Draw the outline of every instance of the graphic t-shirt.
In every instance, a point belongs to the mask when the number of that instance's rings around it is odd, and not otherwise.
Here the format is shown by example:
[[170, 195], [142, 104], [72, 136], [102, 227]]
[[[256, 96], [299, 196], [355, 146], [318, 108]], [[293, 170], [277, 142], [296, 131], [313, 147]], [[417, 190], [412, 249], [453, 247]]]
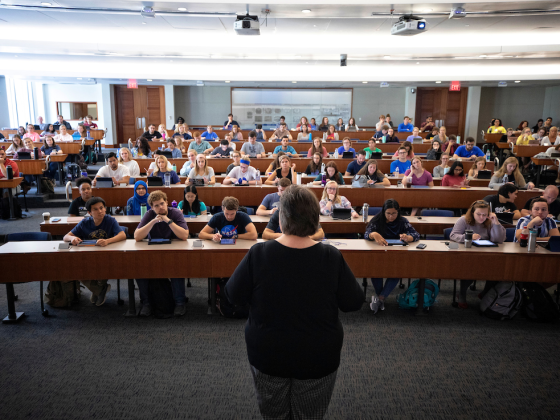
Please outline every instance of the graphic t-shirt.
[[223, 212], [218, 213], [212, 217], [207, 225], [214, 229], [214, 232], [219, 232], [223, 238], [237, 238], [238, 235], [247, 233], [246, 226], [252, 222], [249, 216], [245, 213], [237, 211], [235, 218], [231, 221], [227, 220]]

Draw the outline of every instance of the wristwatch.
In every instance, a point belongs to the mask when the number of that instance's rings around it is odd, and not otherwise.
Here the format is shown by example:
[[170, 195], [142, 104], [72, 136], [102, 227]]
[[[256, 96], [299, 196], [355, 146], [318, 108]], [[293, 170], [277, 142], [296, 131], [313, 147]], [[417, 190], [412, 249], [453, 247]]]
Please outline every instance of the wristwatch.
[[172, 219], [168, 219], [170, 220], [166, 223], [169, 225], [170, 225], [174, 222], [173, 221]]

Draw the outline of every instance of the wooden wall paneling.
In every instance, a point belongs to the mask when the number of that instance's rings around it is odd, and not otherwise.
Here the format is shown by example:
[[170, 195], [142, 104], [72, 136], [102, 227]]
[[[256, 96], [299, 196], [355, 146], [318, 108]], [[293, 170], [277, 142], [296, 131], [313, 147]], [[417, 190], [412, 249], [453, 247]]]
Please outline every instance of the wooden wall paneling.
[[156, 128], [161, 122], [161, 118], [160, 109], [161, 105], [160, 96], [160, 87], [150, 87], [146, 87], [146, 127], [150, 124], [155, 124]]
[[140, 136], [144, 133], [144, 129], [147, 129], [148, 125], [147, 104], [147, 91], [146, 86], [139, 86], [139, 88], [134, 90], [134, 110], [135, 122], [137, 118], [144, 119], [140, 125], [140, 127], [136, 129], [136, 135]]
[[166, 118], [165, 97], [165, 91], [164, 86], [159, 86], [159, 91], [160, 111], [160, 122], [156, 125], [163, 123], [165, 127], [167, 127]]

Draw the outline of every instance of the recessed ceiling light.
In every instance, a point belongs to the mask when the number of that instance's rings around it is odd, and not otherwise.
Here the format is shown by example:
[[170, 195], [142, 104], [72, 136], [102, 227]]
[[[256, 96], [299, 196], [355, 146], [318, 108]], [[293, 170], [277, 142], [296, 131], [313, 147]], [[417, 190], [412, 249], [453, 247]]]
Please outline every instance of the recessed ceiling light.
[[293, 84], [296, 84], [298, 82], [296, 81], [292, 81]]
[[302, 13], [310, 13], [311, 11], [311, 9], [304, 9], [303, 8]]
[[152, 79], [147, 79], [147, 82], [152, 82]]
[[146, 25], [146, 22], [142, 22], [143, 25]]
[[46, 6], [52, 6], [52, 4], [48, 2], [41, 2], [41, 5]]
[[514, 81], [514, 83], [520, 83], [522, 81]]
[[479, 58], [485, 58], [489, 56], [486, 55], [479, 55]]
[[471, 25], [467, 24], [464, 26], [468, 27]]
[[361, 82], [364, 84], [365, 84], [369, 83], [366, 81]]
[[225, 83], [230, 83], [230, 81], [228, 80], [226, 80]]
[[173, 62], [173, 60], [170, 60], [170, 62]]
[[178, 10], [183, 12], [188, 10], [186, 9], [188, 8], [183, 7], [179, 7]]
[[439, 81], [434, 82], [437, 84], [441, 84], [443, 82]]
[[386, 55], [382, 57], [385, 59], [389, 59], [392, 57], [388, 55]]
[[421, 63], [420, 62], [416, 62], [417, 65]]

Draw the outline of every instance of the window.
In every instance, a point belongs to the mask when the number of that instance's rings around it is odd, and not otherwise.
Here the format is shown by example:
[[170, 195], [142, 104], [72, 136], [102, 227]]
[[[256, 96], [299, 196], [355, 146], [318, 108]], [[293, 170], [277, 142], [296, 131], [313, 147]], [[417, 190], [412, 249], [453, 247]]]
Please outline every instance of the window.
[[89, 102], [57, 102], [57, 108], [58, 114], [63, 116], [65, 120], [81, 120], [88, 115], [91, 115], [93, 120], [98, 120], [98, 112], [97, 103]]

